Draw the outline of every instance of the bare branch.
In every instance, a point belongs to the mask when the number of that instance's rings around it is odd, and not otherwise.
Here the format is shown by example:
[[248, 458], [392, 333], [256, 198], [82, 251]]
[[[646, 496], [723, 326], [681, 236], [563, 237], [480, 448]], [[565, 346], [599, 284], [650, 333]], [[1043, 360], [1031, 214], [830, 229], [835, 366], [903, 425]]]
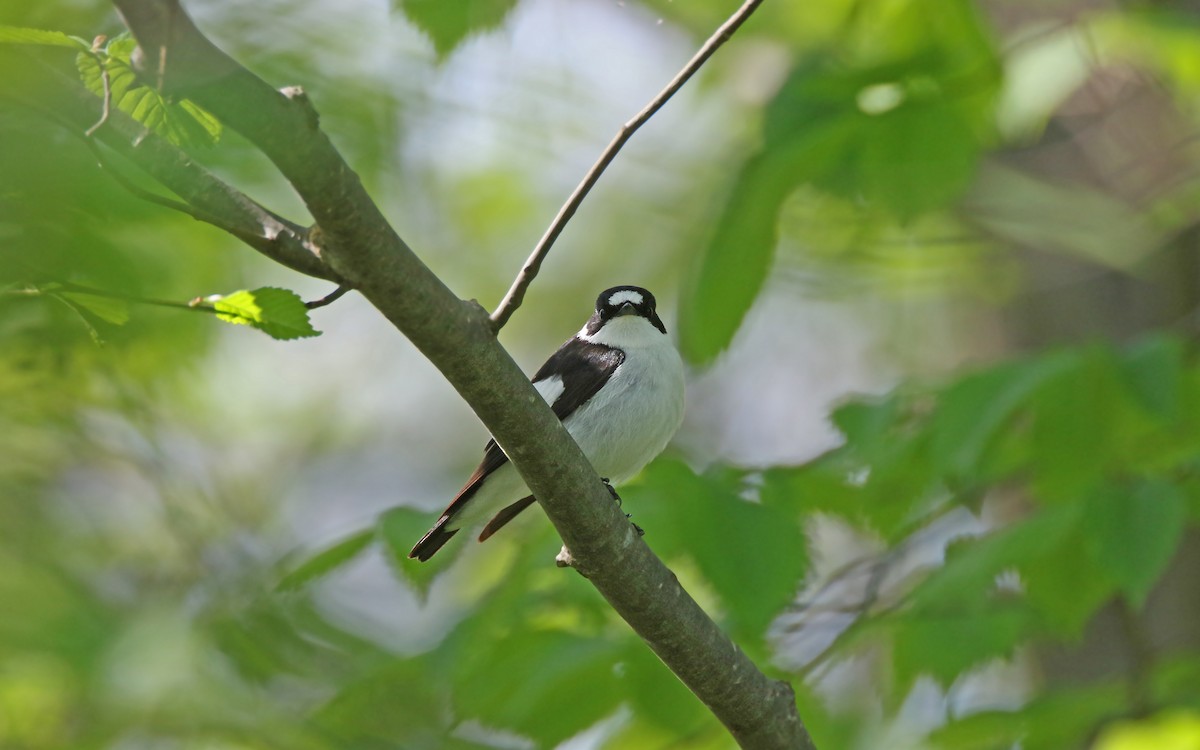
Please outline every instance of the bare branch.
[[762, 0], [746, 0], [738, 10], [717, 29], [673, 79], [636, 115], [623, 125], [569, 197], [535, 247], [500, 304], [490, 316], [493, 329], [498, 332], [521, 304], [528, 288], [540, 270], [542, 264], [556, 240], [604, 171], [635, 132], [663, 107], [666, 103], [732, 35], [761, 4]]

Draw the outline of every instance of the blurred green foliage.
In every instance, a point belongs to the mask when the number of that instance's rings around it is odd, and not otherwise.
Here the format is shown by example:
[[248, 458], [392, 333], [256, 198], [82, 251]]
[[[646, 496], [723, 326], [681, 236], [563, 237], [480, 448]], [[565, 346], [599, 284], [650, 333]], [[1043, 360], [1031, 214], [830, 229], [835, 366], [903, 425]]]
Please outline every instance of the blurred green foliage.
[[[653, 547], [756, 662], [795, 685], [802, 714], [822, 749], [893, 747], [1137, 750], [1194, 746], [1200, 699], [1200, 643], [1146, 644], [1156, 604], [1200, 523], [1200, 365], [1192, 337], [1199, 298], [1186, 266], [1155, 264], [1194, 258], [1195, 175], [1192, 148], [1200, 23], [1185, 9], [1132, 7], [1065, 15], [1041, 4], [931, 0], [840, 1], [766, 4], [688, 90], [703, 107], [733, 111], [721, 140], [687, 154], [678, 183], [655, 192], [655, 225], [631, 230], [621, 202], [596, 195], [597, 220], [574, 251], [582, 292], [546, 271], [530, 296], [551, 321], [594, 286], [597, 268], [634, 268], [680, 284], [681, 347], [694, 364], [718, 362], [764, 294], [820, 292], [822, 283], [885, 300], [969, 298], [971, 311], [947, 303], [938, 316], [968, 319], [1048, 282], [1062, 319], [1129, 323], [1118, 330], [1078, 327], [1065, 346], [983, 350], [990, 364], [907, 380], [884, 395], [848, 399], [831, 414], [841, 445], [802, 465], [693, 466], [677, 457], [659, 459], [622, 496]], [[480, 548], [457, 545], [425, 565], [406, 558], [430, 512], [395, 506], [356, 532], [307, 536], [282, 532], [285, 502], [332, 456], [366, 452], [379, 436], [346, 437], [347, 415], [307, 394], [289, 415], [262, 417], [236, 385], [245, 364], [222, 348], [246, 332], [138, 300], [191, 300], [221, 289], [259, 288], [208, 300], [220, 313], [284, 339], [315, 335], [300, 297], [261, 281], [274, 273], [221, 233], [137, 200], [99, 168], [80, 137], [31, 104], [9, 74], [10, 55], [26, 55], [102, 94], [101, 63], [109, 73], [113, 104], [279, 209], [300, 210], [248, 148], [206, 113], [135, 84], [127, 38], [93, 49], [84, 39], [120, 28], [109, 7], [13, 1], [0, 15], [0, 748], [432, 748], [557, 745], [592, 728], [594, 748], [729, 748], [727, 734], [579, 577], [548, 565], [559, 543], [535, 518]], [[524, 253], [505, 244], [537, 232], [554, 208], [522, 158], [455, 162], [455, 178], [435, 175], [398, 141], [422, 124], [413, 109], [456, 93], [436, 73], [515, 25], [530, 3], [401, 1], [390, 24], [427, 44], [379, 79], [321, 56], [326, 47], [345, 57], [362, 45], [308, 21], [348, 12], [323, 3], [205, 9], [263, 69], [312, 90], [328, 127], [378, 195], [394, 197], [429, 261], [485, 290], [502, 289]], [[820, 630], [813, 586], [834, 587], [846, 576], [819, 577], [822, 523], [856, 531], [883, 571], [954, 514], [985, 518], [984, 528], [954, 534], [933, 562], [843, 596], [831, 612], [845, 619], [821, 648], [797, 660], [787, 635]], [[1134, 655], [1084, 680], [1039, 680], [1034, 668], [1020, 699], [1001, 706], [949, 700], [991, 665], [1079, 643], [1115, 612]], [[355, 623], [352, 578], [374, 561], [389, 569], [395, 586], [375, 599], [411, 602], [388, 639]], [[733, 3], [652, 1], [635, 8], [693, 38], [707, 36]], [[946, 698], [938, 718], [901, 740], [879, 734], [930, 683]], [[1060, 262], [1150, 287], [1150, 294], [1071, 295], [1078, 278], [1056, 279]], [[870, 705], [837, 706], [823, 678], [840, 666], [865, 671]], [[541, 140], [539, 113], [567, 98], [551, 80], [546, 99], [517, 99], [508, 117]], [[355, 470], [332, 462], [337, 480], [319, 490], [331, 506], [349, 496]], [[1106, 86], [1064, 85], [1054, 77], [1077, 67]], [[1106, 142], [1125, 116], [1147, 138]], [[249, 19], [294, 20], [264, 40]], [[293, 387], [284, 365], [270, 368], [279, 392]], [[891, 331], [902, 305], [879, 314], [878, 328]], [[1166, 624], [1194, 631], [1183, 606]], [[1158, 85], [1114, 96], [1153, 74]], [[386, 89], [383, 79], [413, 80], [412, 89]]]
[[439, 55], [446, 55], [470, 35], [498, 27], [516, 5], [516, 0], [462, 0], [458, 2], [439, 2], [435, 0], [399, 0], [395, 5], [409, 21], [428, 35]]
[[99, 97], [109, 97], [110, 105], [127, 114], [173, 144], [192, 148], [213, 145], [220, 139], [222, 124], [212, 115], [190, 100], [169, 101], [151, 86], [140, 83], [130, 63], [131, 55], [138, 45], [129, 35], [125, 34], [106, 42], [102, 47], [80, 51], [75, 60], [84, 85]]

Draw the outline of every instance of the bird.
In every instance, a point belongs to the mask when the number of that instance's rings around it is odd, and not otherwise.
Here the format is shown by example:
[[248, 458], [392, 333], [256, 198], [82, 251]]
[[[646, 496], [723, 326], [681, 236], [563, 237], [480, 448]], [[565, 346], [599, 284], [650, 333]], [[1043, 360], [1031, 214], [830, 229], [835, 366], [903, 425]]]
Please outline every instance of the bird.
[[[586, 324], [551, 355], [532, 378], [533, 385], [574, 439], [599, 475], [611, 486], [631, 478], [664, 449], [682, 423], [685, 397], [684, 365], [657, 312], [654, 294], [641, 287], [623, 284], [602, 291]], [[487, 443], [481, 463], [427, 533], [414, 546], [408, 556], [426, 562], [461, 529], [470, 528], [490, 518], [477, 538], [482, 543], [534, 502], [534, 496], [494, 439]]]

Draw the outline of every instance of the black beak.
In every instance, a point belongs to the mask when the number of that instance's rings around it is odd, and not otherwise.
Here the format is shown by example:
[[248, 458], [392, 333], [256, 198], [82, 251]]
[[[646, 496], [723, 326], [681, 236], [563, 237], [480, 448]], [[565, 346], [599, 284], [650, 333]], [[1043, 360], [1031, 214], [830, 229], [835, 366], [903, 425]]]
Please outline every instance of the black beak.
[[615, 317], [634, 314], [638, 314], [637, 308], [635, 306], [632, 302], [626, 301], [618, 309], [614, 314]]

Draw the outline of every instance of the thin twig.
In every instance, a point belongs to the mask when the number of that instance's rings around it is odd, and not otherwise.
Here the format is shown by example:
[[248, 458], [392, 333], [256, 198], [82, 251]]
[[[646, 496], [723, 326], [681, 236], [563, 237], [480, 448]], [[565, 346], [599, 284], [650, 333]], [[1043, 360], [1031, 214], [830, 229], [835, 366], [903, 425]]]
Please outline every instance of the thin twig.
[[112, 96], [110, 75], [106, 63], [106, 59], [102, 58], [99, 53], [101, 45], [106, 41], [106, 37], [101, 35], [94, 38], [89, 54], [98, 65], [100, 72], [103, 90], [101, 118], [84, 132], [85, 137], [90, 139], [108, 120], [111, 109], [111, 100]]
[[186, 302], [143, 297], [78, 284], [71, 282], [55, 282], [55, 288], [32, 287], [7, 289], [0, 293], [21, 296], [54, 296], [60, 292], [73, 293], [119, 300], [131, 303], [210, 313], [214, 314], [220, 312], [202, 297], [198, 297]]
[[332, 303], [353, 289], [347, 285], [339, 285], [333, 292], [319, 299], [311, 301], [305, 303], [305, 307], [310, 310], [326, 306]]
[[713, 34], [664, 89], [633, 118], [624, 124], [564, 204], [530, 255], [499, 306], [490, 316], [493, 329], [498, 332], [521, 304], [528, 288], [538, 273], [545, 258], [556, 240], [601, 175], [630, 137], [661, 108], [732, 35], [760, 5], [763, 0], [746, 0], [738, 10], [720, 27]]

